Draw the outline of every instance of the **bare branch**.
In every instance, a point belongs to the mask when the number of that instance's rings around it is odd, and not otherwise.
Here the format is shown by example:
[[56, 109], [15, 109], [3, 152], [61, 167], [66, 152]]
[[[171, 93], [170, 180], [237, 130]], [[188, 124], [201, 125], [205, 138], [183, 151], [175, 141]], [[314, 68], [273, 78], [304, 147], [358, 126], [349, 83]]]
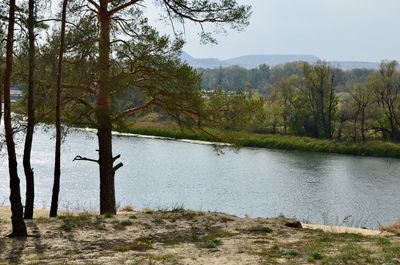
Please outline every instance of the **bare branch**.
[[88, 0], [88, 2], [95, 6], [95, 8], [99, 10], [100, 8], [100, 6], [93, 0]]
[[126, 110], [113, 117], [112, 120], [115, 120], [123, 116], [131, 115], [132, 114], [136, 113], [141, 110], [149, 106], [155, 102], [156, 100], [156, 98], [152, 98], [152, 99], [143, 104]]
[[77, 156], [72, 160], [75, 161], [86, 161], [99, 163], [99, 161], [97, 160], [84, 157], [77, 155], [79, 156]]
[[114, 162], [122, 156], [120, 154], [114, 157], [113, 158], [113, 162]]
[[124, 165], [122, 164], [124, 163], [118, 163], [117, 165], [113, 167], [114, 172], [115, 172]]
[[[49, 22], [62, 22], [62, 20], [61, 19], [53, 18], [49, 18], [47, 19], [37, 20], [35, 24], [37, 24]], [[65, 21], [65, 23], [73, 26], [77, 29], [82, 32], [86, 32], [80, 28], [79, 25], [78, 25], [74, 23], [69, 21]]]
[[122, 4], [109, 11], [109, 14], [112, 15], [124, 9], [141, 1], [142, 0], [129, 0], [131, 1], [126, 2], [128, 3]]

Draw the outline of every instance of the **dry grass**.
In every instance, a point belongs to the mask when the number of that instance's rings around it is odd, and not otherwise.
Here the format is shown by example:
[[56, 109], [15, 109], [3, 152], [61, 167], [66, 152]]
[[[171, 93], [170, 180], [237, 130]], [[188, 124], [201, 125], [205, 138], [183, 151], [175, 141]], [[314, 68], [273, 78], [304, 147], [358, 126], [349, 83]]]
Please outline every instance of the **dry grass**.
[[390, 232], [396, 234], [400, 234], [400, 219], [393, 224], [385, 226], [382, 226], [380, 229], [383, 231]]
[[[387, 233], [371, 236], [347, 233], [339, 234], [301, 228], [290, 228], [285, 225], [293, 221], [283, 217], [273, 218], [240, 218], [220, 213], [187, 211], [180, 207], [176, 207], [170, 210], [149, 210], [131, 213], [123, 212], [109, 218], [89, 213], [69, 213], [61, 215], [57, 218], [49, 218], [43, 215], [27, 222], [28, 231], [31, 236], [23, 240], [4, 237], [12, 229], [9, 221], [0, 223], [0, 264], [97, 264], [177, 265], [230, 264], [247, 265], [260, 264], [312, 264], [325, 265], [331, 264], [344, 265], [367, 264], [376, 265], [389, 264], [400, 265], [400, 237], [395, 234]], [[0, 218], [9, 220], [9, 209], [0, 209]], [[49, 211], [42, 211], [45, 215]]]
[[134, 209], [132, 205], [127, 205], [123, 207], [118, 211], [123, 212], [134, 212]]

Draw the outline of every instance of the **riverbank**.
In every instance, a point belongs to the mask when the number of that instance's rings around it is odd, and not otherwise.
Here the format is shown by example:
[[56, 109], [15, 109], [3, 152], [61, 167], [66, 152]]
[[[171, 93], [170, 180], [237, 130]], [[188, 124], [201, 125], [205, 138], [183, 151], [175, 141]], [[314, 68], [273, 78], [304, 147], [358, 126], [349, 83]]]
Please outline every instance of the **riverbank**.
[[198, 212], [175, 209], [171, 211], [156, 211], [148, 210], [137, 212], [128, 209], [111, 218], [88, 213], [63, 214], [57, 219], [46, 218], [47, 210], [37, 211], [38, 218], [26, 223], [31, 236], [25, 240], [4, 238], [10, 228], [8, 209], [2, 209], [0, 215], [0, 264], [149, 264], [309, 264], [400, 264], [400, 238], [398, 234], [380, 234], [372, 236], [345, 233], [341, 234], [297, 227], [299, 223], [283, 217], [273, 218], [241, 218], [221, 213]]
[[288, 150], [307, 151], [314, 152], [333, 153], [350, 155], [379, 157], [396, 158], [400, 158], [400, 144], [382, 141], [354, 142], [318, 139], [305, 137], [278, 135], [262, 134], [217, 130], [218, 129], [207, 129], [209, 134], [202, 132], [190, 130], [182, 130], [172, 124], [165, 125], [154, 123], [139, 123], [130, 127], [117, 130], [123, 133], [158, 136], [173, 139], [184, 139], [206, 141], [216, 142], [217, 141], [225, 141], [233, 143], [239, 146], [262, 148]]

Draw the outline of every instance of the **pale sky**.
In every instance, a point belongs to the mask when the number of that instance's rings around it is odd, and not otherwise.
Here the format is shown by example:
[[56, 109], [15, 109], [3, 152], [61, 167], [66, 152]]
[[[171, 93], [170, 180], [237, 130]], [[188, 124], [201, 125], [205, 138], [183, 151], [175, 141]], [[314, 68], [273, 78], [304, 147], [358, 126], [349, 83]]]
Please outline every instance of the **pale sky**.
[[[241, 3], [252, 4], [253, 15], [250, 19], [250, 26], [246, 28], [244, 32], [236, 32], [228, 30], [227, 34], [217, 35], [218, 45], [201, 45], [197, 34], [200, 30], [192, 25], [186, 25], [186, 43], [184, 50], [195, 57], [201, 58], [212, 57], [222, 59], [253, 54], [310, 54], [315, 55], [322, 59], [329, 60], [380, 61], [384, 59], [400, 59], [400, 0], [237, 0]], [[157, 23], [160, 32], [169, 32], [169, 28], [161, 23]], [[153, 9], [149, 9], [148, 13], [153, 20], [157, 17], [157, 12]]]

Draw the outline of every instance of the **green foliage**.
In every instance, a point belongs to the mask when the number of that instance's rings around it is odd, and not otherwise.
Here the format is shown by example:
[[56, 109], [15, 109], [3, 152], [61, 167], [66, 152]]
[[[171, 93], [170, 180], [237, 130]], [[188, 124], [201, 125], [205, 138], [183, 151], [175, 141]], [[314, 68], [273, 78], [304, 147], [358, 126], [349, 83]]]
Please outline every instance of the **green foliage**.
[[249, 228], [248, 231], [254, 233], [272, 233], [273, 231], [270, 227], [258, 225], [259, 226], [254, 226]]
[[[215, 73], [214, 79], [219, 81], [217, 88], [206, 92], [206, 105], [212, 122], [206, 122], [206, 125], [237, 131], [282, 134], [288, 134], [318, 138], [345, 140], [354, 142], [381, 139], [396, 142], [400, 141], [400, 94], [399, 83], [400, 73], [396, 68], [398, 62], [392, 61], [382, 63], [380, 71], [358, 70], [344, 72], [338, 69], [332, 68], [327, 62], [318, 62], [312, 65], [300, 62], [277, 67], [279, 69], [286, 69], [287, 73], [270, 83], [268, 90], [263, 94], [258, 94], [259, 88], [249, 77], [243, 74], [237, 74], [233, 72], [248, 71], [237, 67], [211, 70], [200, 69], [204, 81], [208, 79], [207, 73]], [[229, 72], [232, 78], [243, 77], [235, 92], [226, 91], [230, 86], [228, 80], [222, 81], [223, 74]], [[264, 73], [264, 77], [271, 78], [271, 74], [275, 68], [265, 68], [269, 74]]]
[[153, 243], [147, 238], [139, 238], [129, 242], [119, 243], [113, 247], [114, 250], [120, 252], [135, 251], [142, 252], [153, 249]]
[[387, 62], [382, 62], [379, 72], [373, 73], [370, 77], [368, 84], [374, 92], [376, 104], [381, 111], [381, 114], [376, 117], [379, 128], [382, 132], [384, 137], [393, 141], [398, 142], [400, 141], [400, 122], [398, 117], [400, 116], [400, 72], [397, 70], [398, 62], [394, 61]]
[[320, 260], [324, 257], [323, 256], [320, 252], [314, 251], [309, 254], [309, 255], [311, 259], [316, 260]]
[[209, 130], [210, 134], [206, 134], [199, 132], [184, 130], [177, 128], [158, 128], [134, 127], [124, 129], [124, 132], [147, 135], [153, 135], [177, 139], [188, 139], [210, 141], [215, 141], [215, 136], [220, 139], [232, 140], [236, 144], [243, 146], [274, 149], [293, 150], [318, 152], [335, 153], [352, 155], [365, 156], [387, 157], [400, 158], [400, 146], [394, 143], [382, 141], [357, 142], [317, 139], [305, 137], [264, 134], [249, 133], [243, 132], [232, 132], [213, 129]]
[[210, 249], [214, 249], [223, 244], [222, 241], [223, 240], [217, 239], [210, 239], [203, 243], [202, 247]]
[[[183, 43], [181, 39], [171, 41], [169, 37], [160, 34], [153, 28], [148, 25], [141, 12], [133, 14], [137, 16], [138, 22], [135, 26], [135, 36], [125, 41], [118, 41], [113, 44], [114, 55], [110, 69], [111, 81], [111, 118], [115, 126], [122, 128], [128, 123], [155, 111], [164, 119], [169, 117], [175, 120], [183, 126], [195, 126], [199, 123], [199, 119], [205, 116], [200, 77], [192, 68], [178, 60]], [[93, 44], [98, 34], [97, 24], [90, 16], [78, 17], [71, 16], [80, 28], [71, 27], [67, 28], [66, 45], [68, 50], [65, 55], [64, 85], [63, 98], [63, 120], [65, 124], [83, 127], [92, 127], [96, 126], [94, 111], [95, 105], [95, 91], [97, 75], [97, 62], [98, 46]], [[55, 31], [48, 37], [41, 50], [38, 60], [38, 83], [36, 99], [40, 103], [37, 107], [37, 116], [41, 121], [52, 122], [55, 96], [55, 82], [57, 66], [53, 58], [57, 58], [59, 38], [59, 33]], [[26, 68], [22, 59], [17, 65], [17, 68]]]
[[113, 218], [114, 216], [114, 214], [109, 212], [105, 212], [107, 213], [104, 213], [103, 217], [104, 215], [104, 218]]
[[282, 249], [281, 248], [280, 252], [282, 256], [298, 256], [302, 254], [296, 249], [284, 249], [286, 248]]
[[264, 129], [266, 120], [265, 106], [265, 102], [261, 96], [253, 91], [249, 88], [247, 91], [241, 90], [232, 94], [218, 89], [207, 94], [208, 99], [207, 102], [207, 112], [210, 116], [208, 123], [211, 124], [221, 124], [225, 129], [236, 130], [253, 130], [255, 131]]
[[75, 226], [74, 224], [69, 221], [64, 221], [64, 222], [60, 227], [60, 229], [66, 232], [71, 232]]
[[366, 249], [360, 245], [356, 243], [348, 243], [348, 244], [339, 248], [340, 254], [334, 256], [328, 257], [327, 258], [323, 260], [323, 264], [332, 264], [333, 262], [337, 262], [339, 264], [348, 264], [355, 263], [372, 264], [375, 262], [370, 250]]
[[92, 218], [93, 216], [86, 213], [82, 213], [77, 215], [68, 214], [64, 215], [60, 215], [57, 219], [62, 220], [63, 224], [60, 227], [60, 229], [66, 231], [66, 232], [70, 232], [76, 228], [81, 228], [87, 226], [92, 225]]
[[[202, 87], [208, 90], [214, 89], [217, 87], [222, 87], [228, 91], [236, 91], [245, 87], [246, 83], [250, 83], [252, 87], [262, 94], [269, 94], [274, 86], [281, 80], [289, 78], [292, 76], [302, 76], [302, 62], [293, 62], [271, 67], [267, 65], [263, 64], [256, 68], [248, 69], [237, 66], [222, 67], [213, 69], [197, 68], [196, 70], [202, 75]], [[336, 68], [334, 69], [335, 79], [335, 86], [337, 86], [339, 92], [350, 92], [352, 84], [360, 82], [367, 82], [369, 75], [375, 70], [365, 69], [354, 69], [346, 71]]]
[[120, 224], [123, 226], [130, 226], [134, 223], [129, 219], [124, 219], [120, 221]]
[[198, 242], [197, 243], [198, 247], [203, 248], [214, 249], [222, 245], [223, 243], [224, 242], [220, 239], [225, 237], [229, 237], [233, 235], [229, 232], [224, 230], [214, 230], [209, 232], [205, 235], [199, 238]]

